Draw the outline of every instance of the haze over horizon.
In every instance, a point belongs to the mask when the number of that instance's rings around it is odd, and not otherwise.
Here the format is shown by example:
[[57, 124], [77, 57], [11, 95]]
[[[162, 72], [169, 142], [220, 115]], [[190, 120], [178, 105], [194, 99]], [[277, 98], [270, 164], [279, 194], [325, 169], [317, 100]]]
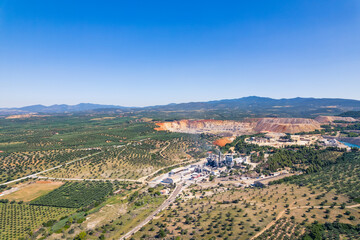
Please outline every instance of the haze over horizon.
[[223, 2], [207, 1], [156, 2], [138, 1], [131, 2], [69, 1], [54, 2], [44, 1], [12, 1], [0, 0], [0, 80], [1, 86], [0, 107], [20, 107], [39, 104], [44, 105], [90, 103], [126, 106], [144, 106], [238, 98], [254, 95], [275, 98], [303, 97], [360, 99], [358, 91], [360, 87], [360, 2], [355, 0], [334, 1], [322, 0], [316, 2], [308, 0], [280, 1], [227, 1]]
[[[106, 104], [90, 102], [81, 102], [73, 104], [71, 104], [57, 103], [48, 105], [39, 103], [39, 104], [26, 105], [17, 107], [0, 107], [0, 109], [4, 109], [9, 108], [9, 109], [14, 108], [19, 108], [35, 106], [42, 106], [49, 107], [59, 105], [75, 106], [83, 104], [105, 105], [111, 106], [111, 105], [119, 107], [132, 108], [132, 107], [136, 108], [149, 107], [160, 106], [164, 106], [174, 104], [183, 104], [200, 102], [204, 102], [204, 103], [208, 102], [217, 101], [228, 100], [232, 100], [246, 98], [253, 98], [251, 97], [260, 98], [268, 98], [270, 97], [254, 96], [246, 96], [244, 97], [235, 98], [229, 99], [215, 99], [203, 101], [198, 101], [180, 102], [174, 103], [176, 102], [170, 102], [163, 104], [154, 105], [134, 106], [129, 106], [118, 104]], [[303, 97], [295, 97], [293, 98], [270, 98], [272, 99], [279, 100], [288, 99], [305, 98]], [[331, 99], [345, 99], [347, 98], [328, 98]], [[322, 98], [309, 97], [308, 99], [314, 98], [315, 99], [320, 99]], [[359, 99], [346, 99], [348, 100], [357, 100]]]

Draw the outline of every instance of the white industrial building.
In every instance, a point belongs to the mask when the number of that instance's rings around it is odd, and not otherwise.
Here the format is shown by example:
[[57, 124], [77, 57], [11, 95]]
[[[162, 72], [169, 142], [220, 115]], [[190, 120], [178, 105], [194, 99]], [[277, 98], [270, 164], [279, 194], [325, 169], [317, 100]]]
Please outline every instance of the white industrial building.
[[175, 175], [170, 177], [169, 177], [162, 180], [163, 183], [169, 184], [173, 184], [178, 182], [181, 181], [182, 177], [183, 176]]

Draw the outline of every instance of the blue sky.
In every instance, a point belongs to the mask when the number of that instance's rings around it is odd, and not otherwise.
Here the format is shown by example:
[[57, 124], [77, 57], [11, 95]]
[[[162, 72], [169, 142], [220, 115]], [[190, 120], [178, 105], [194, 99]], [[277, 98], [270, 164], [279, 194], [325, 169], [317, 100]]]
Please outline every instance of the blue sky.
[[100, 1], [64, 0], [58, 1], [0, 0], [0, 107], [12, 107], [36, 104], [74, 104], [85, 102], [131, 106], [143, 106], [178, 102], [203, 101], [254, 95], [278, 98], [303, 97], [331, 97], [360, 99], [360, 0], [289, 0], [185, 1], [135, 1]]

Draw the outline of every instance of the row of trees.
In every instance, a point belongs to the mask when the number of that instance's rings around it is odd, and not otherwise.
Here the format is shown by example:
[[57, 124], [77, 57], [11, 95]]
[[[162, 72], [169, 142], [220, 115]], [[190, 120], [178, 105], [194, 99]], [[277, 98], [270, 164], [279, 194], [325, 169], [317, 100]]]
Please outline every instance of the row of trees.
[[36, 199], [31, 202], [31, 205], [48, 206], [60, 207], [75, 208], [85, 207], [91, 205], [96, 204], [104, 200], [104, 198], [112, 192], [112, 183], [108, 182], [94, 182], [85, 181], [81, 182], [69, 182], [47, 194]]
[[353, 200], [356, 202], [360, 202], [360, 153], [356, 152], [350, 152], [342, 155], [341, 157], [337, 158], [335, 163], [324, 167], [322, 171], [306, 174], [296, 176], [296, 175], [271, 182], [270, 184], [278, 184], [288, 182], [302, 186], [305, 185], [314, 187], [318, 187], [325, 190], [329, 191], [334, 190], [338, 194], [345, 194], [349, 196]]
[[10, 180], [49, 168], [86, 156], [92, 154], [100, 150], [82, 150], [64, 149], [62, 150], [34, 151], [32, 152], [19, 152], [7, 153], [0, 155], [0, 162], [2, 163], [0, 166], [0, 182], [10, 181]]
[[72, 209], [64, 208], [52, 207], [34, 206], [26, 204], [4, 203], [0, 203], [0, 239], [19, 239], [23, 237], [27, 236], [44, 222], [52, 220], [58, 219], [72, 212]]

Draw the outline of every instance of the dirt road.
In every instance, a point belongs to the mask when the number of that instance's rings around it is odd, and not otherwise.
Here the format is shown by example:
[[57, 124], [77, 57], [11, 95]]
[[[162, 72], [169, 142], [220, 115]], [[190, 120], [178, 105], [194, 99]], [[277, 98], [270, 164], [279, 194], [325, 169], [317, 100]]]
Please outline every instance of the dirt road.
[[1, 185], [7, 185], [13, 183], [30, 178], [36, 178], [37, 176], [37, 175], [57, 169], [69, 164], [91, 157], [98, 154], [102, 153], [102, 151], [95, 153], [91, 155], [86, 156], [81, 158], [76, 159], [61, 165], [56, 166], [52, 168], [29, 175], [23, 177], [7, 182], [0, 184]]

